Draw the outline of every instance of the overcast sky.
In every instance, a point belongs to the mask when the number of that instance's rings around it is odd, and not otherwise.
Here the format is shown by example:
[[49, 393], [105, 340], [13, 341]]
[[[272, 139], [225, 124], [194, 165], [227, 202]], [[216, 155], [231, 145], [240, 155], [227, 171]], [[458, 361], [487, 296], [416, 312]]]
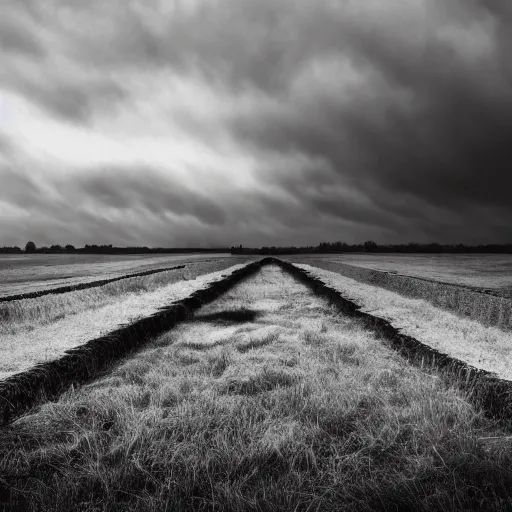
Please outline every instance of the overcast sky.
[[481, 243], [512, 242], [512, 3], [501, 0], [3, 0], [0, 19], [0, 245], [23, 245], [30, 239], [40, 245], [62, 243], [166, 246], [301, 245], [330, 241], [395, 243], [408, 241]]

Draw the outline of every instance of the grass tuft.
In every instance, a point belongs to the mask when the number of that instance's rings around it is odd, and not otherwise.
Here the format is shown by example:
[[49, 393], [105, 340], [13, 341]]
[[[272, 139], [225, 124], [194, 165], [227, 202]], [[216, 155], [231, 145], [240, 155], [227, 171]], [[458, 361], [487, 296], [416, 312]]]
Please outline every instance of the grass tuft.
[[245, 395], [253, 395], [264, 392], [270, 391], [276, 388], [291, 386], [297, 383], [297, 377], [285, 371], [281, 371], [274, 369], [265, 369], [256, 375], [252, 375], [244, 379], [231, 379], [224, 383], [221, 389], [221, 393]]
[[250, 337], [248, 341], [244, 341], [237, 344], [236, 347], [239, 352], [244, 353], [248, 351], [257, 349], [276, 342], [279, 340], [279, 332], [271, 332], [261, 337], [257, 338]]

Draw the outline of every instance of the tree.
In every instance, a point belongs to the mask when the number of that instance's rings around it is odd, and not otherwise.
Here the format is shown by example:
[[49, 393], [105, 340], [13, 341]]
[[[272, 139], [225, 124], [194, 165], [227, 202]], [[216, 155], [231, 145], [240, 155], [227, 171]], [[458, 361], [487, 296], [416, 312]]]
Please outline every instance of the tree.
[[34, 253], [36, 250], [36, 246], [34, 242], [30, 241], [26, 244], [25, 248], [25, 252], [28, 253]]
[[376, 242], [372, 241], [366, 241], [364, 244], [364, 248], [365, 252], [372, 252], [376, 250], [377, 249], [377, 245]]
[[73, 245], [69, 244], [68, 243], [65, 247], [66, 251], [70, 252], [75, 251], [75, 247]]

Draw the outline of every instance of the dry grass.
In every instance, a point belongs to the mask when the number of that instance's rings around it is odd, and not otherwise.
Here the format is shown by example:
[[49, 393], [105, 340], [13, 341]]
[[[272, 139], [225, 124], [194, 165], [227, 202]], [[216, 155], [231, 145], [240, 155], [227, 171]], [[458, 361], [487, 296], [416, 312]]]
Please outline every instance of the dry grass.
[[233, 265], [233, 260], [225, 260], [197, 264], [191, 263], [185, 268], [139, 277], [130, 278], [110, 283], [100, 287], [74, 291], [56, 295], [47, 295], [37, 298], [12, 301], [0, 304], [0, 335], [15, 334], [22, 330], [32, 330], [37, 326], [49, 324], [70, 315], [93, 309], [117, 302], [125, 295], [142, 293], [154, 291], [163, 286], [183, 280], [193, 279], [199, 275], [224, 269]]
[[[497, 327], [505, 330], [512, 331], [512, 295], [510, 295], [510, 288], [505, 286], [491, 290], [495, 295], [490, 295], [477, 290], [459, 286], [465, 282], [462, 278], [455, 284], [447, 284], [440, 282], [419, 279], [410, 275], [399, 275], [352, 264], [341, 263], [341, 259], [305, 257], [300, 258], [294, 257], [291, 261], [303, 263], [334, 272], [363, 283], [375, 286], [413, 298], [425, 300], [436, 306], [453, 312], [460, 316], [473, 319], [485, 325]], [[471, 275], [470, 280], [478, 278], [485, 281], [487, 275], [483, 268], [479, 268], [477, 276], [463, 266], [460, 273], [466, 272]], [[407, 272], [408, 263], [404, 261], [405, 269], [401, 272]], [[510, 279], [504, 270], [501, 277]], [[400, 257], [395, 260], [395, 266], [399, 264]], [[435, 274], [429, 278], [434, 279]]]
[[0, 311], [9, 312], [0, 323], [0, 378], [4, 378], [42, 362], [54, 359], [62, 355], [65, 350], [85, 343], [91, 339], [104, 335], [120, 326], [156, 312], [159, 308], [183, 298], [222, 276], [240, 267], [240, 265], [228, 266], [234, 262], [228, 258], [215, 262], [194, 264], [185, 269], [115, 282], [101, 287], [56, 295], [50, 295], [35, 299], [22, 300], [0, 305]]
[[510, 363], [512, 356], [512, 333], [493, 327], [487, 327], [474, 320], [463, 318], [434, 306], [425, 300], [407, 298], [399, 294], [357, 281], [339, 274], [308, 265], [296, 265], [306, 270], [311, 274], [338, 291], [345, 297], [360, 305], [362, 310], [389, 321], [403, 332], [440, 351], [478, 368], [497, 373], [500, 378], [512, 380], [512, 369]]
[[292, 256], [295, 261], [315, 265], [312, 260], [329, 262], [348, 265], [426, 279], [439, 282], [450, 283], [476, 289], [490, 289], [498, 293], [505, 293], [512, 288], [512, 254], [446, 254], [360, 253], [345, 253], [343, 254], [335, 254]]
[[223, 258], [234, 259], [228, 254], [166, 254], [154, 255], [142, 254], [125, 255], [85, 254], [69, 253], [67, 254], [44, 254], [0, 255], [0, 297], [37, 292], [65, 286], [74, 285], [161, 268], [167, 268], [182, 264], [199, 263]]
[[165, 335], [104, 378], [78, 390], [71, 390], [57, 403], [46, 404], [40, 411], [17, 421], [0, 439], [0, 483], [4, 479], [4, 497], [12, 487], [8, 510], [83, 511], [138, 510], [142, 511], [181, 510], [258, 511], [269, 510], [495, 510], [504, 508], [512, 496], [512, 449], [506, 432], [488, 420], [461, 395], [435, 375], [427, 375], [407, 365], [357, 322], [342, 316], [272, 265], [199, 313], [198, 318]]

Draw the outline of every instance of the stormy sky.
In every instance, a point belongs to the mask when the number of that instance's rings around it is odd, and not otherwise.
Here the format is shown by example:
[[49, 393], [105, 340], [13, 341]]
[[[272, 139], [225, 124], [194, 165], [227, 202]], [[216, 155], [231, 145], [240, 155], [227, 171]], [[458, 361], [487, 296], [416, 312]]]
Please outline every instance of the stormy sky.
[[59, 243], [167, 246], [302, 245], [329, 241], [397, 243], [404, 242], [484, 243], [512, 241], [512, 4], [506, 0], [145, 0], [3, 0], [0, 19], [0, 245], [23, 245], [31, 238], [38, 246]]

